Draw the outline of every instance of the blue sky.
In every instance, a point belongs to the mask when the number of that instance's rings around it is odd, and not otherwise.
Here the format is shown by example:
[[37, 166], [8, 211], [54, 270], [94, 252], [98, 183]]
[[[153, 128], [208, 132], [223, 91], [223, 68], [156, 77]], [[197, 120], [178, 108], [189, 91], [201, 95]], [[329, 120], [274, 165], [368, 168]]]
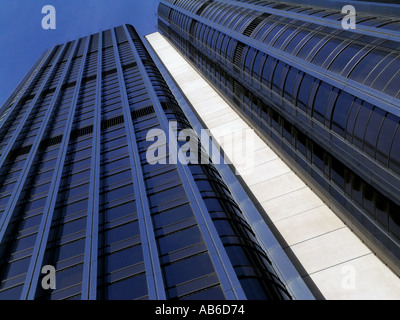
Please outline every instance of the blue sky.
[[[126, 23], [132, 24], [142, 36], [156, 31], [156, 19], [155, 14], [158, 2], [157, 0], [0, 0], [0, 106], [2, 105], [38, 58], [45, 50], [50, 49], [55, 45]], [[56, 30], [44, 30], [41, 23], [45, 14], [40, 13], [44, 5], [53, 5], [56, 10]]]

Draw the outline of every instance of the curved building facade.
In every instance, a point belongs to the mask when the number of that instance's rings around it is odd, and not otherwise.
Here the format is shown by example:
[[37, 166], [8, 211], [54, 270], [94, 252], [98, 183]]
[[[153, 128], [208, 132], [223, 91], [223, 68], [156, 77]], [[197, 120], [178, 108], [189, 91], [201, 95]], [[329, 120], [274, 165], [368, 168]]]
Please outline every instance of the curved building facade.
[[399, 274], [400, 266], [400, 20], [394, 16], [360, 13], [357, 17], [357, 29], [344, 31], [341, 24], [344, 15], [335, 8], [313, 7], [297, 3], [269, 1], [221, 1], [161, 0], [158, 13], [160, 30], [174, 45], [225, 97], [243, 116], [314, 189], [334, 210], [392, 268]]

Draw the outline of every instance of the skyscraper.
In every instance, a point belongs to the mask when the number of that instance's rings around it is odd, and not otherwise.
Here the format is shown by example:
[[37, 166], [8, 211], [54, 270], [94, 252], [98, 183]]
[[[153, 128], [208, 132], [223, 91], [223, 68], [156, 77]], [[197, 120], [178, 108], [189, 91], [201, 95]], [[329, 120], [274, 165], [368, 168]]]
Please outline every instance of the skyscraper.
[[[133, 27], [124, 25], [53, 47], [42, 56], [0, 110], [0, 177], [0, 299], [279, 299], [314, 298], [262, 219], [254, 227], [246, 217], [251, 214], [257, 219], [260, 215], [254, 206], [248, 204], [245, 208], [238, 201], [241, 190], [233, 174], [223, 173], [211, 163], [149, 163], [147, 154], [155, 140], [147, 137], [152, 128], [168, 133], [171, 122], [176, 124], [175, 134], [191, 125]], [[54, 289], [45, 286], [47, 272], [44, 265], [55, 269]], [[168, 139], [169, 150], [177, 150], [187, 142]], [[275, 260], [266, 252], [265, 241], [272, 247]], [[156, 157], [162, 160], [171, 156], [171, 151]], [[260, 238], [253, 227], [261, 228], [262, 234]]]
[[[158, 12], [158, 25], [162, 34], [225, 99], [232, 107], [324, 202], [391, 270], [400, 275], [400, 114], [399, 110], [400, 102], [400, 19], [394, 15], [399, 12], [399, 5], [361, 2], [357, 9], [356, 29], [344, 30], [342, 20], [346, 16], [340, 12], [345, 1], [330, 2], [312, 1], [222, 1], [161, 0]], [[333, 253], [340, 249], [329, 250], [315, 243], [309, 250], [319, 250], [321, 255]], [[336, 242], [343, 247], [340, 232], [326, 243]], [[293, 225], [284, 226], [280, 220], [275, 226], [284, 230], [296, 229]], [[300, 266], [307, 259], [308, 252], [299, 251]], [[305, 221], [299, 217], [291, 222], [301, 225]], [[302, 265], [312, 273], [316, 270], [311, 266]], [[264, 218], [270, 219], [267, 208]], [[330, 273], [321, 283], [329, 281]], [[303, 204], [298, 195], [298, 207]], [[265, 190], [270, 190], [270, 186], [264, 183]], [[159, 40], [154, 37], [154, 48]]]

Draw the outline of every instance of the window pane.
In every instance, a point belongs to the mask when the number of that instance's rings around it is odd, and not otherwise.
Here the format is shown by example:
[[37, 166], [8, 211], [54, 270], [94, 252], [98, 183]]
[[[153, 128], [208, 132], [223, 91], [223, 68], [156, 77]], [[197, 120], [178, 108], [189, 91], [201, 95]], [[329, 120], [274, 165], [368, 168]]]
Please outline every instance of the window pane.
[[400, 69], [400, 59], [398, 58], [391, 63], [386, 68], [379, 76], [375, 81], [372, 86], [374, 89], [382, 91], [388, 83], [392, 78]]
[[342, 91], [339, 95], [338, 99], [335, 106], [333, 113], [332, 122], [332, 130], [341, 135], [342, 136], [344, 136], [344, 132], [346, 127], [347, 120], [355, 98], [351, 95], [347, 93]]
[[372, 111], [373, 106], [371, 104], [367, 103], [363, 103], [359, 111], [355, 124], [353, 135], [353, 144], [354, 144], [361, 149], [363, 144], [365, 129]]
[[164, 267], [165, 277], [167, 287], [173, 286], [189, 280], [197, 278], [210, 273], [214, 272], [213, 266], [209, 257], [208, 253], [203, 253], [171, 264]]
[[351, 79], [360, 82], [364, 82], [364, 81], [372, 70], [376, 66], [389, 54], [383, 51], [375, 50], [365, 56], [358, 64], [353, 70], [349, 77]]
[[335, 59], [331, 65], [330, 64], [329, 70], [340, 74], [353, 57], [360, 51], [363, 49], [363, 46], [354, 44], [352, 44], [342, 51]]
[[312, 61], [312, 63], [318, 65], [318, 66], [322, 66], [325, 61], [328, 57], [339, 45], [342, 41], [335, 38], [333, 38], [325, 44], [324, 45], [321, 50], [317, 53]]
[[314, 80], [314, 78], [308, 75], [305, 75], [303, 79], [299, 90], [298, 97], [298, 107], [303, 110], [306, 111], [308, 103], [308, 100]]
[[388, 166], [388, 162], [390, 151], [395, 133], [398, 127], [399, 123], [399, 118], [391, 114], [388, 114], [383, 123], [379, 135], [377, 144], [376, 157], [377, 160], [387, 166]]
[[169, 253], [182, 248], [187, 247], [192, 245], [203, 241], [202, 236], [200, 232], [198, 227], [192, 227], [187, 229], [167, 235], [158, 239], [158, 243], [161, 255]]
[[322, 123], [324, 122], [325, 113], [330, 94], [333, 88], [333, 87], [325, 83], [322, 83], [319, 87], [314, 103], [313, 110], [313, 116], [314, 118]]
[[203, 290], [194, 294], [180, 298], [183, 300], [223, 300], [226, 298], [225, 297], [222, 290], [220, 286], [216, 286], [218, 287], [214, 287], [204, 290]]
[[303, 47], [299, 52], [297, 56], [300, 58], [305, 59], [309, 54], [314, 47], [322, 40], [324, 36], [321, 34], [315, 34]]
[[364, 139], [364, 151], [368, 153], [369, 155], [374, 156], [375, 154], [376, 145], [377, 139], [379, 132], [381, 126], [386, 112], [378, 108], [375, 108], [369, 120]]
[[139, 225], [137, 221], [136, 221], [108, 230], [105, 235], [106, 237], [106, 242], [109, 244], [124, 240], [131, 237], [135, 236], [139, 234]]
[[390, 162], [389, 167], [393, 170], [399, 174], [400, 174], [400, 130], [397, 130], [397, 132], [395, 138], [394, 138], [391, 150]]
[[292, 99], [292, 95], [294, 88], [297, 76], [299, 74], [299, 70], [296, 69], [292, 67], [291, 68], [286, 79], [284, 90], [284, 95], [286, 99], [290, 100]]
[[116, 282], [110, 285], [106, 289], [106, 299], [111, 300], [130, 300], [138, 298], [147, 295], [147, 284], [145, 274], [140, 275], [136, 276]]
[[142, 247], [139, 245], [132, 247], [127, 249], [121, 250], [106, 256], [105, 271], [106, 273], [110, 273], [115, 271], [135, 264], [143, 261]]

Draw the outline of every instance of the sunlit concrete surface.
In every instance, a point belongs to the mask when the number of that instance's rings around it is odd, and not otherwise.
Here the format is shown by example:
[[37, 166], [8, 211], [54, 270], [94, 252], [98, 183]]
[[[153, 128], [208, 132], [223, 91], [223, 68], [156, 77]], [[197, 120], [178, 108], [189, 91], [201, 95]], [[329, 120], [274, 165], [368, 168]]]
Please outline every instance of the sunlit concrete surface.
[[[213, 134], [245, 183], [244, 187], [248, 193], [254, 195], [255, 205], [269, 216], [265, 219], [272, 223], [283, 239], [282, 244], [289, 257], [294, 257], [294, 263], [300, 263], [299, 271], [304, 280], [309, 283], [314, 283], [325, 299], [400, 299], [400, 279], [377, 258], [374, 254], [298, 176], [293, 172], [226, 102], [158, 32], [147, 36], [147, 39], [176, 83], [187, 98], [205, 125]], [[230, 139], [233, 130], [238, 131], [250, 131], [252, 135], [252, 146], [244, 145], [238, 140]], [[251, 159], [251, 167], [243, 158]]]

